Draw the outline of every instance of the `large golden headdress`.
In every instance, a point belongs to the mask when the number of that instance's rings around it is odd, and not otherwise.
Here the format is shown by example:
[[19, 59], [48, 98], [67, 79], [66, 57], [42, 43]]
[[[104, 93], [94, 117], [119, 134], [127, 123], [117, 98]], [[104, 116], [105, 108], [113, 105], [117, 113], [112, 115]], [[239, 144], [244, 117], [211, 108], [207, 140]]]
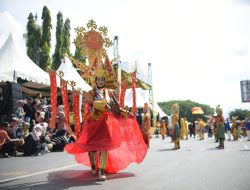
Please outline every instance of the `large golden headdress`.
[[98, 28], [96, 22], [91, 19], [87, 24], [88, 31], [83, 27], [78, 27], [75, 29], [77, 34], [76, 38], [74, 42], [76, 46], [80, 51], [80, 56], [87, 58], [87, 64], [75, 59], [72, 56], [71, 59], [75, 66], [79, 68], [82, 72], [81, 76], [88, 82], [93, 85], [93, 82], [96, 76], [101, 74], [107, 79], [105, 80], [113, 79], [115, 75], [114, 74], [113, 67], [108, 57], [106, 48], [112, 47], [112, 42], [107, 36], [108, 31], [107, 27], [102, 26]]
[[223, 113], [223, 111], [221, 107], [219, 106], [221, 105], [218, 105], [215, 110], [217, 114], [218, 115], [222, 115]]

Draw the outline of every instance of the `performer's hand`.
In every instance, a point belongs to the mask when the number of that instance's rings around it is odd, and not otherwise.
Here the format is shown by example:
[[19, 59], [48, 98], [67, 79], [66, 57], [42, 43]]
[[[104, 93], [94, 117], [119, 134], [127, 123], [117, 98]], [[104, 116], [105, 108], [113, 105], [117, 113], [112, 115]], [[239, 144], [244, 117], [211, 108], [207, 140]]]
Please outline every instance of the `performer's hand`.
[[106, 110], [110, 111], [111, 109], [110, 105], [107, 104], [106, 106]]

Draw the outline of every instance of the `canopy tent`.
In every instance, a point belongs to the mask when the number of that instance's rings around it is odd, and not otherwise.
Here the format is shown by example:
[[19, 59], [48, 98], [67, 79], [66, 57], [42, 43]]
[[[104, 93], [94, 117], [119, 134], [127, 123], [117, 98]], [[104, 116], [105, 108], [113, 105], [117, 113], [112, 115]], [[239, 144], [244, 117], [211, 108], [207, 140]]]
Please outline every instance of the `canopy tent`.
[[169, 117], [160, 107], [156, 102], [154, 105], [154, 108], [155, 112], [159, 114], [159, 118], [166, 117], [168, 117], [169, 119]]
[[[149, 101], [146, 97], [145, 93], [144, 93], [143, 89], [139, 88], [136, 88], [136, 107], [142, 108], [144, 107], [144, 103], [148, 103], [150, 105]], [[130, 107], [134, 106], [133, 105], [133, 96], [132, 89], [127, 89], [126, 92], [124, 100], [124, 105]]]
[[32, 61], [21, 48], [17, 42], [13, 39], [12, 33], [11, 32], [8, 38], [0, 50], [0, 81], [5, 81], [16, 82], [18, 78], [22, 78], [20, 79], [31, 81], [36, 83], [40, 83], [48, 85], [50, 84], [50, 81], [48, 73], [43, 70]]
[[[61, 64], [57, 70], [57, 73], [63, 72], [65, 74], [61, 77], [66, 81], [74, 81], [76, 84], [75, 89], [84, 91], [88, 91], [91, 90], [91, 86], [84, 81], [84, 80], [79, 74], [74, 67], [70, 59], [66, 56], [65, 56]], [[57, 79], [57, 83], [60, 84], [59, 81], [59, 76]]]
[[[152, 110], [152, 104], [149, 103], [149, 99], [147, 98], [146, 91], [141, 88], [136, 88], [136, 107], [138, 108], [142, 108], [144, 107], [144, 103], [148, 103], [149, 106]], [[125, 98], [124, 102], [125, 106], [132, 107], [133, 103], [133, 96], [132, 89], [127, 89], [126, 91]], [[159, 116], [160, 118], [165, 117], [169, 117], [160, 107], [157, 103], [154, 103], [153, 110], [158, 114], [159, 112]]]

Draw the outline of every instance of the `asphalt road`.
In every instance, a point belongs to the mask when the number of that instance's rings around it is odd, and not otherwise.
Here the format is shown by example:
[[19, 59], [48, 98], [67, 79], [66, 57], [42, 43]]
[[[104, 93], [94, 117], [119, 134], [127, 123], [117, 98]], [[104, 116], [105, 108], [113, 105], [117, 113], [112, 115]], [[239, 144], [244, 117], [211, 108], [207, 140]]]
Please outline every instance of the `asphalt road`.
[[11, 158], [0, 158], [0, 189], [11, 189], [15, 190], [28, 189], [36, 190], [47, 189], [60, 190], [64, 189], [75, 190], [79, 189], [104, 190], [137, 190], [141, 189], [146, 190], [164, 190], [212, 190], [250, 190], [250, 142], [243, 138], [238, 141], [225, 141], [225, 150], [219, 150], [214, 147], [217, 145], [212, 138], [206, 138], [203, 142], [193, 138], [181, 141], [181, 150], [172, 150], [173, 145], [168, 138], [163, 141], [159, 138], [153, 137], [150, 142], [150, 147], [147, 155], [144, 160], [140, 165], [132, 164], [126, 169], [115, 174], [107, 174], [108, 180], [103, 182], [99, 181], [97, 176], [93, 176], [88, 168], [75, 162], [74, 157], [64, 152], [48, 153], [45, 155], [34, 157], [24, 157], [20, 156]]

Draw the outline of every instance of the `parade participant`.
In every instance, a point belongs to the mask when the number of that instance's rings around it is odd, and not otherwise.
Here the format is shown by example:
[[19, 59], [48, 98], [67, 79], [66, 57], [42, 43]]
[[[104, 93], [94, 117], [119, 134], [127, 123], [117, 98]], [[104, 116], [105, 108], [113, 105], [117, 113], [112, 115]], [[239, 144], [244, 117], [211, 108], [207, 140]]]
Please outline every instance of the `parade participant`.
[[172, 105], [172, 111], [173, 113], [171, 117], [171, 125], [173, 129], [172, 142], [174, 142], [175, 145], [173, 149], [174, 150], [180, 149], [180, 127], [178, 123], [179, 117], [179, 105], [176, 103]]
[[181, 139], [183, 140], [184, 139], [188, 139], [188, 131], [187, 126], [188, 126], [186, 118], [182, 118], [180, 119], [181, 131]]
[[163, 141], [166, 137], [166, 123], [164, 119], [162, 119], [161, 122], [160, 131], [162, 138]]
[[233, 141], [237, 141], [238, 139], [238, 127], [236, 121], [236, 117], [232, 117], [232, 120], [231, 133], [233, 137]]
[[107, 77], [105, 70], [100, 67], [95, 70], [93, 76], [95, 80], [95, 85], [92, 90], [86, 93], [84, 99], [84, 103], [90, 106], [90, 112], [85, 120], [81, 133], [75, 143], [73, 143], [66, 145], [65, 149], [69, 154], [74, 154], [77, 162], [91, 167], [91, 170], [94, 175], [98, 170], [99, 179], [103, 181], [106, 180], [105, 172], [114, 173], [127, 167], [131, 162], [135, 162], [139, 163], [142, 162], [147, 152], [147, 148], [143, 140], [136, 118], [127, 111], [120, 108], [119, 104], [115, 98], [113, 93], [105, 88]]
[[223, 149], [226, 147], [224, 147], [225, 133], [225, 129], [224, 120], [222, 108], [221, 108], [219, 104], [216, 108], [216, 111], [217, 115], [215, 120], [215, 124], [217, 128], [218, 132], [218, 134], [219, 146], [215, 148]]
[[199, 134], [200, 140], [204, 140], [204, 132], [206, 124], [205, 123], [201, 118], [198, 118], [198, 122]]
[[151, 123], [151, 118], [150, 114], [148, 110], [148, 103], [144, 103], [143, 114], [144, 112], [143, 116], [142, 123], [141, 131], [144, 141], [148, 148], [149, 148], [150, 131]]

